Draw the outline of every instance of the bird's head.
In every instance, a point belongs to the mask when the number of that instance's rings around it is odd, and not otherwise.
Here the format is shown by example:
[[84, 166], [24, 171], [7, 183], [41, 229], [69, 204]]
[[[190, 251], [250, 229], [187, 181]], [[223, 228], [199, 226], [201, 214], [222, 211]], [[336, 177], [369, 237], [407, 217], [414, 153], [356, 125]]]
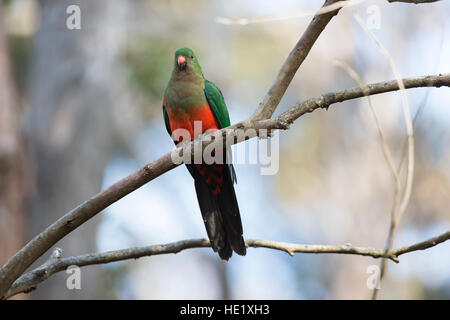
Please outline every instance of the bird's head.
[[179, 48], [175, 53], [175, 61], [174, 69], [178, 72], [185, 72], [187, 73], [198, 72], [202, 75], [202, 71], [197, 59], [194, 53], [191, 49], [187, 48]]

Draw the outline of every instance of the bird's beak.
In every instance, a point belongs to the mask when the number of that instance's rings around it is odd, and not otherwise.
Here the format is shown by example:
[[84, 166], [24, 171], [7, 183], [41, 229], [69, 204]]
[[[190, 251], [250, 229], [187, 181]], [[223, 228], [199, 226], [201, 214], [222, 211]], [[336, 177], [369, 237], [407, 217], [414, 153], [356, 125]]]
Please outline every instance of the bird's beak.
[[179, 57], [178, 55], [177, 62], [178, 66], [180, 70], [184, 70], [186, 68], [187, 64], [186, 57], [182, 55], [180, 55]]

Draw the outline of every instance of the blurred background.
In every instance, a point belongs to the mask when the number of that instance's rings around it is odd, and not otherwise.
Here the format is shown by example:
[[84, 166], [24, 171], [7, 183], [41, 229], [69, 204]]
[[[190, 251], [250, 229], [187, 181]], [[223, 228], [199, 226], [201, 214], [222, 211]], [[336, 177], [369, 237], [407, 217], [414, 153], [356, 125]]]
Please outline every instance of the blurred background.
[[[320, 8], [324, 1], [266, 0], [228, 1], [32, 0], [11, 0], [0, 2], [0, 265], [34, 236], [79, 203], [173, 148], [165, 129], [161, 109], [163, 92], [171, 73], [174, 50], [185, 45], [195, 50], [206, 77], [220, 86], [228, 106], [232, 124], [250, 117], [274, 80], [285, 59], [312, 17], [246, 25], [226, 25], [215, 22], [217, 17], [239, 18], [283, 14]], [[320, 110], [299, 119], [290, 131], [280, 132], [280, 166], [277, 175], [261, 176], [258, 165], [242, 164], [235, 166], [238, 179], [236, 191], [241, 211], [245, 237], [310, 244], [347, 244], [383, 248], [389, 226], [394, 187], [365, 98], [332, 106], [328, 111]], [[17, 298], [62, 299], [369, 299], [371, 292], [367, 287], [368, 267], [380, 261], [362, 256], [296, 254], [293, 258], [283, 252], [251, 247], [245, 257], [235, 256], [226, 264], [209, 248], [187, 250], [179, 253], [82, 268], [81, 290], [66, 289], [67, 274], [61, 272], [39, 285], [35, 292]], [[332, 62], [336, 58], [354, 67], [366, 83], [394, 79], [389, 64], [352, 16], [356, 13], [368, 24], [379, 18], [371, 30], [391, 54], [403, 78], [450, 72], [450, 3], [446, 1], [425, 5], [393, 4], [377, 0], [343, 9], [329, 24], [299, 70], [275, 114], [286, 110], [298, 101], [358, 85]], [[120, 200], [58, 243], [65, 256], [170, 242], [184, 239], [206, 237], [191, 177], [182, 165]], [[421, 108], [415, 126], [415, 172], [411, 199], [395, 238], [394, 248], [420, 241], [450, 230], [450, 89], [423, 88], [406, 91], [413, 115]], [[401, 256], [401, 264], [388, 263], [388, 272], [382, 284], [380, 299], [450, 299], [450, 241], [430, 249]], [[384, 134], [398, 165], [406, 135], [399, 93], [391, 93], [371, 97]], [[69, 30], [66, 26], [67, 6], [75, 4], [81, 8], [81, 29]], [[50, 253], [33, 265], [43, 262]]]

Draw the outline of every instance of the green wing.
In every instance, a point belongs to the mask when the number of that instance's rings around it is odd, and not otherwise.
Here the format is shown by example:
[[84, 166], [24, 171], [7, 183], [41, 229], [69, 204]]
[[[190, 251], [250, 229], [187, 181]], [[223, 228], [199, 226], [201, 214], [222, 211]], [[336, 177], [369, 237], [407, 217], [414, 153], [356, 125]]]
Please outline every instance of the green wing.
[[163, 108], [163, 113], [166, 129], [170, 136], [172, 135], [169, 119], [166, 108], [163, 105], [162, 110]]
[[230, 126], [230, 121], [228, 112], [223, 96], [221, 92], [217, 86], [211, 82], [205, 79], [205, 86], [204, 91], [208, 102], [213, 112], [213, 113], [217, 120], [220, 127], [221, 128]]
[[[204, 91], [208, 102], [213, 112], [213, 113], [217, 120], [220, 127], [221, 128], [230, 126], [230, 120], [228, 111], [222, 94], [220, 90], [216, 85], [209, 81], [205, 79], [205, 87]], [[234, 168], [232, 164], [228, 164], [228, 165], [230, 171], [231, 179], [233, 183], [237, 183], [236, 175]], [[231, 158], [231, 148], [226, 153], [230, 152], [230, 160]]]

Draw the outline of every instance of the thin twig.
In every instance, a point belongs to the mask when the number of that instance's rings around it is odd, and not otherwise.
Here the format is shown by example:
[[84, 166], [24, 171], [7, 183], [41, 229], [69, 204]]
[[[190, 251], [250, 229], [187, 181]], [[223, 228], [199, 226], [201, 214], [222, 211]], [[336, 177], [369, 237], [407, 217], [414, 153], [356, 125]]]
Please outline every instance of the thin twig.
[[[355, 18], [360, 25], [379, 49], [388, 61], [397, 80], [400, 91], [407, 134], [408, 142], [408, 166], [405, 190], [401, 203], [397, 205], [398, 198], [399, 180], [398, 178], [399, 174], [397, 171], [395, 198], [394, 207], [388, 235], [386, 242], [386, 252], [388, 252], [392, 247], [395, 232], [397, 228], [402, 216], [406, 210], [411, 194], [414, 169], [414, 146], [413, 127], [411, 118], [409, 105], [406, 96], [405, 87], [395, 63], [392, 57], [387, 50], [376, 38], [363, 21], [358, 15], [354, 15]], [[381, 282], [384, 275], [387, 264], [386, 259], [382, 259], [380, 276], [377, 282]], [[373, 290], [372, 299], [376, 299], [379, 289], [378, 283]]]
[[[22, 292], [28, 292], [35, 289], [36, 285], [42, 282], [54, 274], [58, 272], [66, 270], [69, 266], [76, 266], [81, 267], [91, 265], [105, 264], [113, 262], [165, 254], [175, 254], [186, 249], [210, 247], [210, 243], [208, 239], [191, 239], [165, 244], [131, 248], [120, 250], [62, 258], [61, 259], [59, 250], [57, 255], [52, 254], [51, 258], [41, 266], [25, 274], [15, 281], [8, 293], [7, 292], [6, 299]], [[398, 256], [406, 253], [429, 248], [450, 239], [450, 231], [441, 235], [422, 242], [400, 248], [386, 253], [383, 249], [379, 249], [356, 247], [348, 244], [340, 246], [324, 245], [313, 245], [299, 244], [275, 241], [247, 239], [246, 243], [247, 247], [260, 248], [266, 248], [283, 251], [292, 256], [296, 253], [335, 254], [347, 254], [365, 256], [376, 258], [384, 257], [398, 263]]]
[[[391, 210], [391, 219], [390, 226], [388, 234], [388, 238], [385, 245], [385, 254], [390, 250], [392, 243], [393, 236], [395, 229], [395, 216], [399, 201], [400, 189], [401, 187], [399, 178], [400, 170], [397, 171], [394, 166], [391, 153], [382, 133], [381, 127], [379, 123], [369, 95], [367, 95], [367, 90], [365, 90], [365, 94], [367, 97], [369, 104], [369, 109], [376, 126], [379, 135], [380, 141], [385, 159], [390, 169], [394, 179], [395, 184], [394, 193], [394, 199], [393, 204]], [[344, 62], [337, 61], [335, 64], [344, 69], [363, 89], [364, 85], [361, 78], [357, 72], [347, 64]], [[386, 260], [387, 259], [383, 258], [381, 264], [381, 269], [380, 276], [377, 280], [377, 284], [374, 289], [373, 294], [375, 294], [381, 280], [385, 271], [386, 264]]]
[[[397, 80], [392, 80], [368, 85], [363, 88], [357, 87], [350, 88], [342, 91], [326, 93], [316, 98], [306, 100], [298, 103], [277, 117], [272, 119], [258, 121], [256, 125], [259, 127], [266, 127], [282, 129], [287, 129], [281, 127], [277, 128], [276, 123], [290, 124], [297, 119], [307, 113], [311, 113], [317, 109], [328, 109], [331, 104], [342, 102], [353, 99], [363, 97], [367, 94], [372, 95], [395, 91], [399, 90], [399, 85]], [[409, 78], [401, 79], [406, 89], [422, 87], [432, 87], [449, 86], [450, 77], [450, 73], [448, 74], [442, 74], [435, 76], [429, 76], [414, 78]]]
[[[278, 105], [301, 64], [306, 58], [314, 44], [322, 32], [334, 16], [339, 12], [340, 8], [337, 8], [324, 14], [315, 15], [300, 39], [292, 50], [281, 68], [277, 77], [266, 95], [256, 111], [252, 116], [251, 120], [269, 119], [273, 114]], [[328, 7], [339, 1], [333, 0], [326, 0], [322, 8]]]
[[425, 250], [450, 239], [450, 231], [448, 231], [440, 235], [421, 242], [411, 245], [402, 247], [391, 251], [392, 254], [397, 257], [403, 254], [415, 251], [421, 250]]
[[[320, 15], [328, 13], [332, 11], [346, 7], [357, 5], [367, 0], [342, 0], [326, 6], [324, 6], [320, 9], [316, 11], [314, 10], [299, 10], [294, 12], [278, 14], [272, 14], [263, 16], [240, 18], [236, 18], [218, 17], [214, 20], [218, 23], [226, 25], [244, 25], [288, 20], [293, 19], [312, 16], [316, 15]], [[388, 0], [388, 2], [399, 2], [419, 4], [422, 3], [428, 3], [440, 1], [441, 0]]]
[[389, 0], [387, 1], [391, 3], [394, 2], [401, 2], [405, 3], [420, 4], [436, 2], [441, 1], [439, 0]]
[[392, 155], [388, 146], [384, 138], [384, 136], [374, 108], [372, 102], [372, 100], [364, 83], [360, 75], [349, 65], [343, 61], [338, 60], [334, 60], [333, 63], [337, 66], [341, 68], [356, 82], [357, 82], [360, 87], [363, 91], [368, 100], [369, 108], [371, 116], [374, 121], [380, 141], [382, 148], [383, 153], [387, 164], [391, 171], [395, 180], [398, 181], [398, 177], [394, 165], [392, 158]]
[[263, 16], [246, 18], [237, 18], [237, 19], [222, 17], [218, 17], [214, 20], [218, 23], [228, 25], [245, 25], [259, 23], [263, 23], [286, 20], [303, 17], [317, 16], [332, 12], [338, 9], [345, 7], [356, 5], [367, 0], [343, 0], [341, 1], [335, 1], [334, 3], [324, 6], [318, 10], [300, 10], [292, 13], [279, 14], [275, 14]]

